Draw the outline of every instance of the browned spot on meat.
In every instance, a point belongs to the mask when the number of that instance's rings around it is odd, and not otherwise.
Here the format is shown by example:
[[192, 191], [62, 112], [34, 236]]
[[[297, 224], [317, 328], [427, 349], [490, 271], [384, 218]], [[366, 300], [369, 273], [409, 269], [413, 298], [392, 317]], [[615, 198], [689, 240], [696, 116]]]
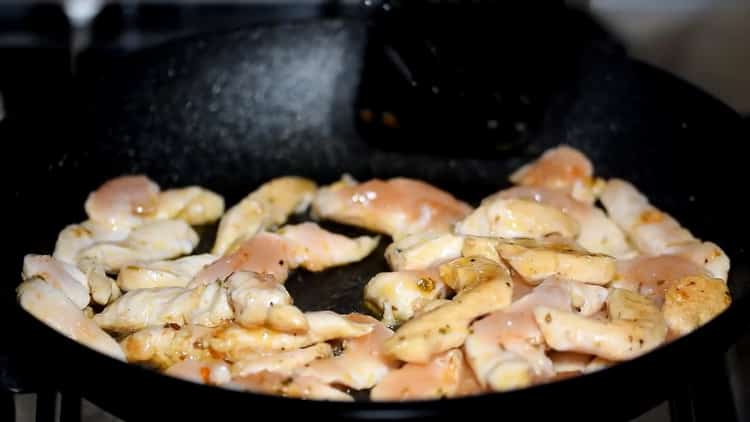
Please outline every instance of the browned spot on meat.
[[657, 210], [648, 210], [640, 213], [640, 222], [645, 224], [649, 224], [661, 222], [664, 218], [663, 214]]
[[200, 373], [201, 378], [204, 383], [209, 383], [210, 379], [211, 369], [205, 366], [202, 366], [199, 371]]
[[430, 292], [434, 290], [435, 286], [435, 281], [428, 277], [423, 277], [425, 278], [421, 278], [417, 281], [417, 285], [421, 291]]

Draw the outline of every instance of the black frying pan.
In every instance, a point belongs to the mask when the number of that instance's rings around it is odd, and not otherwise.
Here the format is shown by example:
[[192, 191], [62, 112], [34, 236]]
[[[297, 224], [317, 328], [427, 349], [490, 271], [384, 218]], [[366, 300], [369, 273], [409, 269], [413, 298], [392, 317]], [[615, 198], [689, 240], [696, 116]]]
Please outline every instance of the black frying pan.
[[[21, 118], [8, 130], [20, 157], [31, 157], [13, 177], [15, 213], [11, 230], [12, 247], [2, 292], [12, 312], [12, 343], [27, 378], [38, 387], [79, 393], [116, 415], [129, 419], [256, 417], [261, 412], [288, 416], [379, 419], [429, 417], [546, 417], [605, 420], [630, 418], [661, 401], [704, 373], [710, 361], [723, 353], [747, 324], [750, 302], [747, 285], [750, 275], [739, 206], [727, 194], [740, 179], [740, 143], [747, 140], [738, 117], [726, 107], [684, 83], [624, 56], [600, 41], [579, 44], [560, 78], [541, 94], [540, 115], [529, 114], [533, 129], [527, 137], [498, 137], [498, 145], [512, 140], [510, 149], [478, 147], [472, 155], [470, 138], [440, 137], [437, 130], [421, 127], [436, 138], [405, 152], [374, 142], [372, 134], [388, 134], [380, 128], [371, 132], [357, 120], [356, 108], [369, 106], [361, 82], [378, 83], [377, 78], [362, 80], [368, 28], [360, 19], [345, 19], [266, 25], [182, 41], [127, 59], [83, 97], [87, 112], [59, 127]], [[223, 194], [229, 205], [274, 175], [299, 174], [326, 184], [346, 171], [358, 178], [404, 176], [424, 179], [471, 202], [506, 186], [509, 172], [547, 147], [562, 142], [577, 146], [590, 156], [599, 175], [624, 177], [639, 186], [656, 205], [670, 212], [699, 237], [717, 241], [733, 260], [729, 283], [735, 301], [728, 310], [700, 330], [640, 358], [594, 374], [513, 392], [450, 400], [404, 403], [332, 403], [295, 400], [229, 391], [180, 381], [104, 357], [54, 332], [11, 304], [23, 254], [51, 252], [57, 232], [67, 223], [84, 219], [82, 205], [88, 192], [107, 179], [124, 173], [145, 172], [165, 187], [199, 184]], [[361, 263], [315, 275], [297, 271], [287, 285], [302, 309], [331, 309], [341, 312], [362, 311], [362, 287], [372, 274], [385, 268], [381, 252]], [[373, 100], [375, 112], [400, 99], [394, 94]], [[418, 134], [419, 125], [392, 134]], [[449, 148], [428, 147], [447, 143]]]

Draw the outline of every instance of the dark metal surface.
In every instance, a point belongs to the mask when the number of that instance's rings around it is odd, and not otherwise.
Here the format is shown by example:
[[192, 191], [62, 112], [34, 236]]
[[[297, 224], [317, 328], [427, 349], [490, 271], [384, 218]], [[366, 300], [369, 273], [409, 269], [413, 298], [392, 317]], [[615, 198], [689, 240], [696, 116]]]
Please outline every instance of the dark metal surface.
[[[35, 363], [45, 383], [79, 392], [113, 414], [132, 420], [229, 417], [247, 409], [269, 408], [279, 417], [295, 415], [379, 419], [399, 417], [465, 417], [467, 411], [528, 417], [569, 417], [578, 420], [629, 419], [669, 396], [669, 391], [691, 379], [690, 370], [705, 355], [723, 352], [747, 324], [749, 269], [744, 237], [737, 235], [740, 207], [725, 207], [727, 182], [740, 164], [736, 143], [747, 141], [736, 115], [704, 94], [649, 67], [633, 62], [596, 41], [583, 47], [572, 76], [549, 101], [540, 130], [525, 149], [511, 156], [445, 158], [428, 150], [409, 153], [382, 150], [362, 140], [355, 131], [353, 111], [364, 52], [365, 29], [361, 22], [331, 20], [257, 28], [204, 37], [135, 56], [91, 91], [94, 106], [75, 124], [49, 128], [17, 122], [25, 131], [19, 149], [40, 158], [25, 169], [26, 177], [15, 186], [16, 202], [24, 205], [11, 234], [18, 242], [10, 268], [17, 269], [23, 252], [50, 252], [56, 233], [67, 223], [85, 218], [81, 206], [88, 192], [109, 177], [132, 172], [145, 172], [167, 187], [198, 183], [224, 194], [230, 204], [270, 177], [293, 173], [328, 182], [347, 171], [360, 178], [402, 175], [425, 179], [470, 200], [504, 187], [509, 172], [547, 147], [563, 142], [579, 147], [592, 158], [601, 176], [620, 176], [635, 182], [660, 206], [672, 213], [698, 236], [717, 241], [734, 261], [729, 284], [736, 301], [728, 311], [692, 334], [643, 357], [591, 375], [513, 392], [454, 400], [413, 403], [316, 403], [234, 392], [183, 382], [106, 358], [60, 336], [14, 308], [19, 329], [34, 336], [19, 343], [24, 358]], [[362, 296], [359, 287], [381, 265], [376, 258], [358, 265], [320, 274], [319, 280], [297, 272], [288, 283], [295, 297], [305, 308], [330, 307], [344, 311], [358, 308]], [[40, 138], [66, 134], [64, 141], [40, 151]], [[435, 139], [463, 148], [462, 139]], [[22, 236], [22, 228], [34, 227], [34, 236]], [[1, 288], [10, 298], [13, 282]], [[570, 406], [571, 397], [586, 405]], [[49, 362], [50, 348], [59, 360]]]
[[729, 371], [725, 357], [719, 354], [712, 356], [706, 356], [695, 370], [693, 377], [694, 381], [675, 386], [671, 393], [669, 401], [670, 417], [671, 422], [684, 422], [723, 421], [731, 422], [740, 420], [738, 416], [738, 410], [735, 406], [729, 378]]

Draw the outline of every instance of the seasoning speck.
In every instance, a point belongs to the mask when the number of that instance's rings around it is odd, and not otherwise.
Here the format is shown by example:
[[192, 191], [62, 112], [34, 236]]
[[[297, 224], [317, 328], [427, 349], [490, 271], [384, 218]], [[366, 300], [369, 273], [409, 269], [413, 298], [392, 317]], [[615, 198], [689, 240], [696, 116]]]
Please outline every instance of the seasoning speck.
[[423, 277], [425, 278], [421, 278], [417, 281], [417, 285], [421, 291], [430, 292], [435, 289], [433, 288], [435, 287], [435, 283], [432, 279], [428, 277]]

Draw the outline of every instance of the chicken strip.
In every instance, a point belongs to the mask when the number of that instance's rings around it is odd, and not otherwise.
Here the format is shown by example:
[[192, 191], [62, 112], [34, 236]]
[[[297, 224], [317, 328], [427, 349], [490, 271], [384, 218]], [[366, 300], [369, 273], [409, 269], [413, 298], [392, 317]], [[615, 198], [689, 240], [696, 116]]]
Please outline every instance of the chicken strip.
[[106, 275], [104, 264], [92, 259], [84, 258], [79, 261], [78, 266], [85, 274], [89, 287], [92, 300], [97, 304], [105, 306], [119, 298], [122, 294], [115, 280]]
[[389, 326], [394, 326], [410, 319], [427, 304], [437, 299], [446, 298], [447, 289], [436, 269], [416, 271], [404, 271], [380, 273], [371, 279], [365, 287], [365, 302], [368, 307], [383, 316], [383, 323]]
[[186, 359], [171, 366], [164, 371], [165, 374], [188, 381], [201, 384], [216, 385], [226, 384], [231, 381], [232, 376], [229, 364], [222, 361], [213, 359], [199, 360]]
[[456, 233], [464, 235], [512, 238], [541, 238], [553, 234], [574, 238], [579, 232], [579, 225], [574, 219], [556, 208], [531, 201], [516, 199], [507, 199], [496, 197], [483, 201], [481, 205], [462, 221], [456, 224]]
[[730, 260], [721, 248], [710, 242], [702, 242], [685, 229], [673, 218], [650, 204], [647, 198], [632, 185], [625, 181], [617, 179], [608, 181], [600, 199], [611, 217], [628, 235], [638, 249], [646, 255], [656, 255], [671, 254], [683, 256], [704, 267], [712, 277], [721, 279], [726, 281], [730, 265]]
[[519, 199], [533, 201], [556, 208], [565, 213], [577, 221], [579, 228], [579, 232], [576, 238], [576, 242], [585, 249], [590, 252], [610, 255], [620, 259], [634, 257], [637, 253], [631, 246], [622, 230], [600, 209], [590, 204], [579, 202], [564, 192], [547, 188], [522, 186], [503, 190], [485, 200], [489, 202], [492, 198]]
[[471, 370], [465, 362], [461, 350], [455, 349], [436, 356], [425, 363], [408, 363], [402, 367], [387, 374], [371, 391], [370, 398], [374, 401], [391, 401], [424, 400], [449, 398], [478, 393], [481, 391], [474, 380]]
[[273, 329], [286, 332], [301, 333], [307, 331], [308, 325], [304, 315], [300, 310], [292, 305], [292, 298], [282, 284], [270, 276], [247, 272], [236, 272], [226, 280], [225, 286], [228, 290], [230, 303], [234, 311], [236, 323], [245, 327], [267, 326]]
[[617, 272], [611, 287], [622, 288], [637, 292], [647, 297], [660, 307], [663, 303], [666, 290], [684, 277], [691, 276], [701, 276], [708, 275], [706, 270], [701, 266], [681, 256], [673, 255], [660, 255], [656, 256], [643, 256], [628, 260], [617, 261]]
[[561, 278], [579, 281], [587, 283], [604, 285], [610, 282], [615, 275], [616, 261], [610, 256], [586, 252], [574, 244], [556, 239], [550, 238], [542, 241], [536, 241], [525, 239], [520, 239], [512, 241], [497, 241], [497, 249], [502, 258], [506, 260], [527, 282], [534, 284], [546, 278], [554, 276]]
[[321, 381], [311, 377], [301, 376], [289, 376], [272, 372], [262, 371], [242, 377], [234, 378], [230, 383], [222, 385], [224, 388], [261, 393], [277, 395], [294, 398], [305, 399], [339, 401], [353, 401], [353, 398], [347, 394]]
[[461, 250], [461, 256], [470, 258], [475, 257], [481, 257], [500, 264], [502, 261], [497, 249], [498, 240], [496, 238], [467, 236], [463, 238], [463, 244]]
[[525, 387], [532, 384], [535, 379], [548, 379], [555, 375], [554, 363], [545, 355], [544, 338], [534, 318], [534, 309], [540, 306], [566, 311], [575, 311], [585, 316], [591, 316], [602, 307], [607, 296], [607, 290], [602, 287], [564, 280], [547, 279], [530, 293], [503, 310], [497, 311], [471, 325], [471, 333], [467, 338], [464, 346], [468, 360], [480, 383], [496, 391], [503, 391]]
[[227, 211], [220, 223], [212, 254], [221, 255], [232, 252], [244, 242], [261, 231], [284, 223], [291, 213], [305, 211], [317, 189], [316, 185], [312, 180], [291, 176], [274, 179], [264, 184]]
[[291, 375], [297, 372], [297, 370], [303, 367], [307, 367], [322, 359], [333, 357], [333, 348], [327, 343], [319, 343], [312, 346], [304, 348], [279, 352], [273, 352], [237, 361], [232, 365], [231, 370], [233, 376], [238, 377], [260, 372], [267, 371], [287, 375]]
[[217, 329], [194, 325], [188, 325], [181, 327], [169, 324], [165, 326], [149, 327], [131, 334], [122, 340], [120, 344], [129, 362], [136, 363], [147, 363], [158, 368], [165, 369], [185, 360], [206, 361], [213, 358], [213, 354], [209, 348], [208, 343], [211, 336]]
[[422, 181], [404, 178], [394, 178], [386, 181], [375, 179], [362, 183], [344, 179], [332, 185], [319, 190], [312, 204], [313, 212], [319, 217], [364, 228], [389, 235], [396, 241], [410, 234], [428, 231], [450, 231], [453, 224], [466, 216], [472, 210], [469, 206], [443, 191]]
[[194, 288], [218, 280], [226, 280], [232, 273], [240, 271], [247, 272], [252, 272], [269, 275], [279, 282], [283, 282], [287, 279], [290, 265], [294, 262], [288, 242], [275, 233], [262, 232], [244, 242], [237, 251], [222, 257], [203, 268], [193, 279], [188, 286]]
[[[469, 333], [469, 325], [475, 318], [509, 306], [512, 294], [512, 280], [508, 269], [497, 263], [477, 257], [477, 263], [483, 260], [481, 268], [478, 264], [474, 272], [460, 271], [454, 272], [463, 279], [454, 281], [445, 280], [448, 285], [458, 285], [465, 286], [451, 301], [419, 316], [407, 322], [398, 329], [395, 335], [385, 342], [385, 351], [388, 355], [407, 362], [420, 363], [427, 363], [432, 356], [462, 345]], [[443, 266], [449, 266], [453, 264], [460, 265], [456, 260]]]
[[393, 335], [393, 332], [384, 325], [371, 317], [360, 314], [350, 314], [347, 318], [352, 321], [358, 323], [372, 324], [374, 328], [369, 334], [343, 341], [343, 351], [338, 355], [310, 362], [298, 371], [299, 374], [313, 377], [329, 384], [343, 385], [358, 390], [372, 388], [390, 372], [398, 367], [398, 363], [385, 355], [383, 351], [384, 342]]
[[609, 321], [601, 321], [584, 317], [573, 313], [544, 306], [537, 307], [534, 311], [534, 317], [543, 334], [546, 343], [553, 349], [559, 351], [570, 351], [591, 354], [610, 360], [619, 361], [632, 359], [654, 349], [664, 342], [667, 332], [667, 325], [659, 309], [648, 299], [634, 292], [616, 288], [611, 290], [607, 302]]
[[198, 254], [172, 260], [157, 261], [143, 264], [128, 265], [122, 268], [118, 274], [117, 283], [122, 290], [127, 291], [146, 288], [165, 287], [186, 287], [195, 275], [199, 272], [206, 266], [216, 261], [217, 257], [210, 254]]
[[219, 356], [234, 361], [239, 360], [249, 352], [265, 352], [290, 350], [308, 346], [321, 342], [336, 339], [354, 338], [368, 334], [374, 329], [373, 324], [361, 323], [355, 323], [342, 316], [330, 311], [321, 311], [304, 313], [310, 328], [303, 334], [297, 334], [285, 333], [261, 327], [247, 329], [237, 325], [224, 326], [210, 338], [210, 348]]
[[289, 243], [293, 259], [291, 268], [302, 267], [310, 271], [319, 271], [336, 266], [344, 265], [360, 261], [370, 254], [377, 246], [379, 237], [362, 236], [355, 238], [351, 238], [326, 231], [313, 222], [296, 225], [288, 225], [281, 228], [277, 233]]
[[553, 364], [555, 373], [557, 374], [584, 373], [594, 358], [590, 355], [572, 352], [556, 352], [554, 351], [549, 353], [549, 357]]
[[87, 318], [81, 310], [63, 293], [52, 285], [36, 277], [25, 281], [17, 288], [19, 302], [21, 307], [35, 317], [60, 333], [74, 340], [99, 352], [120, 360], [126, 360], [123, 352], [115, 340], [97, 326], [94, 322]]
[[228, 302], [226, 289], [216, 282], [194, 289], [170, 287], [134, 290], [127, 293], [108, 306], [100, 313], [94, 316], [93, 320], [102, 328], [109, 331], [121, 333], [130, 333], [153, 325], [175, 324], [179, 325], [196, 324], [214, 327], [219, 325], [233, 317], [233, 312]]
[[720, 279], [726, 282], [727, 280], [730, 267], [730, 261], [728, 257], [720, 247], [712, 242], [707, 241], [705, 242], [694, 242], [676, 247], [670, 250], [669, 253], [675, 254], [690, 260], [698, 265], [702, 265], [711, 277]]
[[24, 257], [22, 275], [23, 279], [29, 279], [35, 277], [45, 281], [65, 295], [74, 305], [80, 309], [85, 308], [90, 303], [89, 290], [89, 284], [85, 274], [73, 265], [58, 260], [48, 255], [41, 255], [29, 254]]
[[224, 199], [216, 193], [198, 186], [190, 186], [183, 188], [166, 190], [161, 192], [158, 197], [152, 213], [146, 215], [147, 219], [156, 220], [177, 219], [182, 220], [191, 225], [201, 225], [211, 223], [219, 219], [222, 215], [224, 211]]
[[618, 362], [611, 361], [600, 357], [594, 357], [586, 366], [583, 371], [584, 374], [586, 374], [594, 372], [611, 367]]
[[458, 236], [450, 233], [432, 232], [423, 232], [410, 235], [390, 244], [386, 249], [385, 254], [386, 260], [394, 271], [421, 270], [438, 265], [442, 263], [461, 256], [461, 249], [464, 241], [462, 236]]
[[278, 234], [265, 232], [259, 233], [246, 241], [233, 253], [222, 257], [198, 273], [188, 286], [195, 287], [208, 282], [225, 279], [234, 271], [243, 271], [269, 274], [281, 283], [286, 281], [289, 271], [301, 266], [312, 271], [320, 271], [330, 267], [343, 265], [361, 260], [372, 252], [378, 242], [377, 238], [364, 236], [353, 239], [326, 231], [313, 223], [306, 223], [294, 226], [285, 226]]
[[107, 272], [115, 272], [124, 266], [167, 259], [190, 253], [198, 244], [198, 235], [187, 223], [181, 220], [161, 220], [147, 223], [133, 229], [124, 241], [113, 243], [98, 243], [83, 250], [77, 255], [77, 261], [84, 259], [90, 259], [102, 264]]
[[111, 243], [124, 241], [130, 233], [131, 228], [118, 226], [114, 228], [108, 225], [90, 220], [77, 224], [67, 225], [59, 234], [55, 246], [53, 257], [61, 261], [71, 264], [77, 265], [77, 257], [81, 251], [97, 243], [103, 242]]

